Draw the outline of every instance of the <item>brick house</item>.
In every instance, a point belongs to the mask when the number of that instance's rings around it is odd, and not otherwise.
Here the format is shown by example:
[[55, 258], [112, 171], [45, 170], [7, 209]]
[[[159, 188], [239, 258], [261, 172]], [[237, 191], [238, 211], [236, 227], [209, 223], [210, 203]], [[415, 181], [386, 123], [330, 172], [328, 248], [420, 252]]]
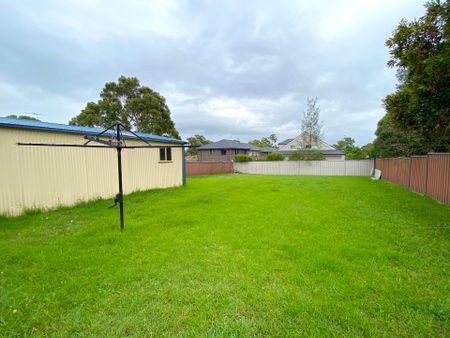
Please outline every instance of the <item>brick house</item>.
[[228, 140], [224, 139], [217, 142], [202, 146], [197, 148], [198, 152], [198, 162], [210, 162], [229, 161], [233, 161], [234, 157], [239, 154], [248, 155], [254, 157], [266, 156], [269, 153], [275, 150], [271, 148], [263, 148], [254, 146], [250, 144], [240, 142], [236, 140]]

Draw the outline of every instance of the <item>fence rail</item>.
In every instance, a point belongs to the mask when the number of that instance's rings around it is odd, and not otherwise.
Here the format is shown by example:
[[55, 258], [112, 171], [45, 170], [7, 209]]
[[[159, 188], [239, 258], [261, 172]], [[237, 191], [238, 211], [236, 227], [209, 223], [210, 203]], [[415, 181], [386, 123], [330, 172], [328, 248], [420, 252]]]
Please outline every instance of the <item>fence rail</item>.
[[233, 167], [232, 162], [186, 162], [186, 172], [187, 176], [204, 175], [216, 174], [223, 173], [233, 173]]
[[303, 175], [326, 176], [369, 176], [374, 165], [373, 160], [350, 160], [346, 161], [271, 161], [273, 162], [258, 161], [242, 163], [234, 163], [233, 166], [235, 171], [240, 173], [251, 174], [282, 175]]
[[382, 172], [382, 178], [392, 182], [409, 188], [419, 193], [428, 195], [433, 198], [446, 204], [450, 204], [450, 154], [431, 154], [424, 156], [413, 156], [409, 158], [376, 159], [374, 166]]

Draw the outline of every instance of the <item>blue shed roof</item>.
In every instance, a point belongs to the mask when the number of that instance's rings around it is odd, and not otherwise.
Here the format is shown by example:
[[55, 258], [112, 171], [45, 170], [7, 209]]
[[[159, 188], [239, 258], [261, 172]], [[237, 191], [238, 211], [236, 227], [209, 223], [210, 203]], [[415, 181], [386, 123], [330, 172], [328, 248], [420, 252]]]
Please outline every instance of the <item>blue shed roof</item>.
[[[41, 130], [43, 131], [67, 133], [86, 135], [96, 135], [103, 131], [103, 129], [98, 128], [61, 124], [27, 120], [23, 120], [0, 117], [0, 127], [7, 127], [25, 129]], [[137, 135], [148, 141], [183, 144], [187, 142], [163, 136], [161, 136], [145, 133], [136, 132]], [[123, 136], [129, 139], [138, 139], [132, 134], [124, 131]], [[109, 131], [104, 134], [112, 137], [115, 132]]]

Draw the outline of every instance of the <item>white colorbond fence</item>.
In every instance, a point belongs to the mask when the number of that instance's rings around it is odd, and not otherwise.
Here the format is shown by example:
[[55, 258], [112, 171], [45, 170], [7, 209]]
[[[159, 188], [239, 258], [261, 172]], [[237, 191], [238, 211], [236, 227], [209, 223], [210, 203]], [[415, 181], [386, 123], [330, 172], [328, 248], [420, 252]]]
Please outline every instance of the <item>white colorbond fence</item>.
[[372, 159], [366, 160], [356, 160], [326, 161], [327, 160], [318, 161], [256, 161], [241, 163], [233, 162], [233, 167], [235, 172], [247, 174], [286, 175], [301, 175], [324, 176], [370, 176], [374, 163]]

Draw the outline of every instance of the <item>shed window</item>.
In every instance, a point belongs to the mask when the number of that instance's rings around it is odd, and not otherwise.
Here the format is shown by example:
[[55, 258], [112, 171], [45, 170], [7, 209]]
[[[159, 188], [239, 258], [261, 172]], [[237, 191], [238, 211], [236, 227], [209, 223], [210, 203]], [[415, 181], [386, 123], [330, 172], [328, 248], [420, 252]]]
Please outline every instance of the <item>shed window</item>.
[[171, 148], [160, 148], [160, 161], [171, 161], [172, 159]]
[[222, 156], [227, 154], [227, 152], [224, 148], [223, 150], [222, 148], [221, 153]]

